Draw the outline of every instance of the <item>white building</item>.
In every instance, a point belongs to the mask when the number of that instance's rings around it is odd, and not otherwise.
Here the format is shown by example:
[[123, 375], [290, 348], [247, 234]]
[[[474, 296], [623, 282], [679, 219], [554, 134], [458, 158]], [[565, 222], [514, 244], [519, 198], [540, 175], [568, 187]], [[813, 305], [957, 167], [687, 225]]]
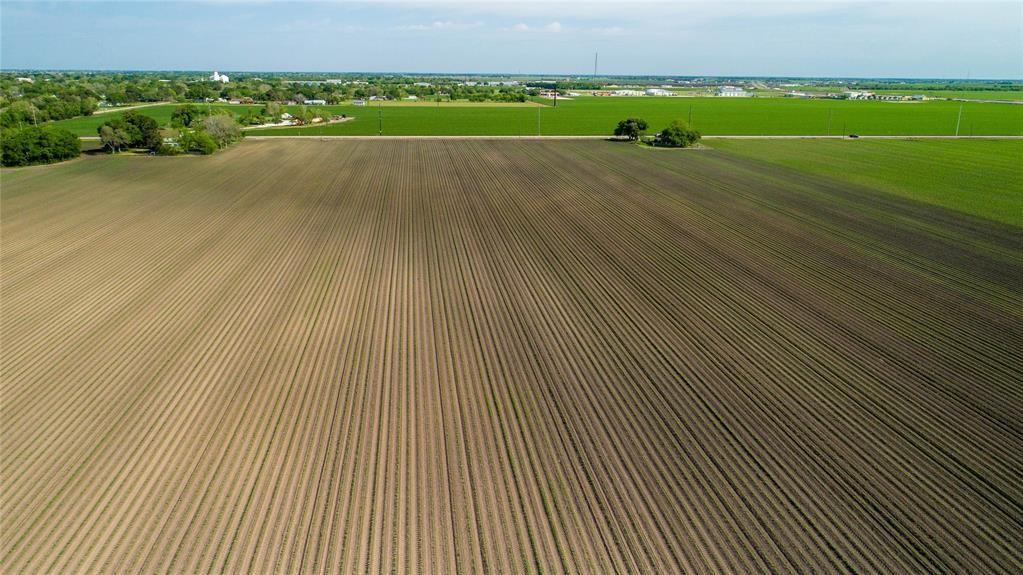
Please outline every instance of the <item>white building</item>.
[[750, 95], [750, 94], [740, 87], [730, 86], [720, 86], [717, 90], [717, 95], [721, 97], [746, 97]]
[[322, 99], [308, 99], [304, 101], [304, 104], [309, 105], [325, 105], [326, 101]]
[[33, 79], [29, 77], [18, 77], [17, 76], [16, 81], [26, 83], [34, 83]]
[[215, 70], [211, 76], [210, 75], [210, 80], [223, 83], [228, 83], [229, 79], [228, 75], [221, 74]]
[[675, 94], [668, 90], [663, 89], [659, 88], [646, 89], [644, 93], [648, 96], [656, 96], [661, 97], [668, 96], [672, 96]]
[[874, 99], [875, 95], [871, 92], [863, 91], [859, 91], [847, 90], [842, 93], [844, 98], [852, 100], [861, 100]]
[[617, 96], [631, 97], [638, 96], [644, 96], [644, 92], [637, 90], [621, 89], [619, 90], [614, 90], [610, 95]]

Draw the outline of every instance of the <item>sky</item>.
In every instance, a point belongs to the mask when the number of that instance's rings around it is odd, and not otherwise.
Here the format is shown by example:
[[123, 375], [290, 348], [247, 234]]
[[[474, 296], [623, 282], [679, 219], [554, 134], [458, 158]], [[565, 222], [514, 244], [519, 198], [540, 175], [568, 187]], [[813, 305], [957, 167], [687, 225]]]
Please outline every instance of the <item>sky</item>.
[[555, 74], [592, 74], [595, 52], [600, 74], [636, 75], [951, 78], [1023, 78], [1023, 2], [899, 1], [675, 1], [647, 2], [598, 0], [549, 2], [449, 1], [295, 2], [274, 1], [104, 2], [14, 2], [0, 0], [0, 69], [175, 70]]

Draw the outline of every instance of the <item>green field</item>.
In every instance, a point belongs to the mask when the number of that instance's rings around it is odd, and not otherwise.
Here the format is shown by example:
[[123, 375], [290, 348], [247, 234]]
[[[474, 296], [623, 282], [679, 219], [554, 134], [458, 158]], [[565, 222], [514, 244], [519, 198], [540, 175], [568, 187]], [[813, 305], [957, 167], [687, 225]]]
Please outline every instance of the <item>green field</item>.
[[[254, 130], [252, 134], [275, 135], [376, 135], [382, 119], [383, 134], [399, 135], [608, 135], [618, 120], [630, 116], [643, 117], [657, 130], [674, 119], [692, 119], [693, 125], [707, 135], [758, 135], [763, 134], [816, 135], [853, 133], [877, 135], [949, 135], [954, 133], [960, 103], [941, 101], [901, 103], [866, 101], [808, 100], [780, 98], [734, 99], [714, 98], [614, 98], [581, 97], [537, 110], [533, 108], [468, 108], [453, 106], [402, 108], [330, 107], [357, 119], [343, 124], [306, 128], [285, 128]], [[959, 132], [964, 135], [1023, 135], [1023, 106], [965, 103]]]
[[[817, 135], [855, 133], [869, 135], [949, 135], [954, 133], [960, 103], [945, 101], [906, 103], [775, 98], [730, 99], [722, 98], [607, 98], [583, 96], [538, 109], [532, 105], [470, 106], [463, 103], [443, 103], [439, 105], [365, 106], [341, 105], [316, 108], [355, 117], [354, 121], [326, 126], [261, 129], [247, 133], [263, 135], [377, 135], [381, 125], [386, 135], [608, 135], [619, 119], [631, 116], [643, 117], [656, 130], [673, 120], [691, 118], [696, 128], [709, 135]], [[964, 135], [1023, 135], [1023, 106], [999, 104], [965, 103], [959, 131]], [[97, 127], [114, 114], [106, 114], [63, 121], [56, 123], [86, 137], [95, 135]], [[174, 104], [144, 108], [139, 111], [168, 124]], [[213, 105], [241, 114], [247, 106]]]
[[[80, 136], [96, 136], [98, 127], [107, 121], [124, 114], [122, 112], [110, 112], [75, 118], [53, 122], [54, 125], [67, 129]], [[180, 104], [160, 104], [162, 105], [148, 106], [133, 110], [142, 115], [153, 117], [162, 125], [169, 125], [173, 110]], [[210, 106], [215, 109], [221, 108], [228, 109], [237, 115], [243, 114], [247, 108], [260, 109], [261, 105], [237, 105], [215, 104]]]
[[915, 200], [1023, 227], [1023, 141], [981, 140], [894, 141], [890, 140], [717, 140], [710, 144], [714, 148], [762, 161], [865, 186]]

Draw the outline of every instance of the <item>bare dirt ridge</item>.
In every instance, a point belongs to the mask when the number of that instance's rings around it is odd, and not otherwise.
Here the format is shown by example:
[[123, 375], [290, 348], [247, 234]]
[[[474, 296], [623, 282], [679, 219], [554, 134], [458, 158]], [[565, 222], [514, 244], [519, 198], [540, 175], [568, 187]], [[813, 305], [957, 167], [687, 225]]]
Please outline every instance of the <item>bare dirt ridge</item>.
[[657, 154], [605, 142], [247, 141], [221, 154], [200, 158], [109, 157], [4, 174], [0, 380], [0, 571], [7, 573], [1020, 573], [1023, 569], [1019, 535], [1023, 522], [1023, 241], [1019, 231], [830, 181], [752, 164], [723, 153]]

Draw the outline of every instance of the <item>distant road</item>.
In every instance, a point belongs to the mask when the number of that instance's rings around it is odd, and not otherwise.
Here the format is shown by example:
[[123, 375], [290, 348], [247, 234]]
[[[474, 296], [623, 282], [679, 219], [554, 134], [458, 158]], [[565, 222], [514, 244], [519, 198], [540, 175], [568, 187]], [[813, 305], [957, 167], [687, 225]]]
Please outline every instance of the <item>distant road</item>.
[[128, 110], [169, 104], [166, 102], [152, 102], [150, 103], [138, 104], [126, 106], [104, 108], [100, 108], [93, 112], [93, 115], [125, 111]]

